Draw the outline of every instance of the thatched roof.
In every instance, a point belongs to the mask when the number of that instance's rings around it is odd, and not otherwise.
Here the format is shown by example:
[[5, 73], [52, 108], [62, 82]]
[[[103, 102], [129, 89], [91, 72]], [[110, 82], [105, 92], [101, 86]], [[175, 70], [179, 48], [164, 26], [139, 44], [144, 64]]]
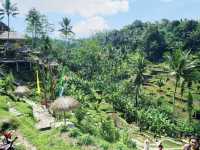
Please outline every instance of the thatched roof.
[[[9, 39], [12, 40], [25, 40], [25, 36], [19, 33], [15, 32], [9, 32]], [[0, 40], [7, 40], [8, 36], [8, 32], [6, 31], [0, 34]]]
[[57, 98], [51, 106], [51, 108], [50, 106], [51, 110], [56, 111], [69, 111], [74, 109], [78, 107], [79, 107], [80, 103], [79, 105], [79, 102], [72, 97], [68, 96], [65, 96]]
[[54, 67], [60, 65], [55, 61], [53, 61], [49, 63], [49, 66]]
[[26, 86], [18, 86], [15, 90], [15, 94], [19, 96], [23, 96], [28, 94], [30, 91], [28, 87]]

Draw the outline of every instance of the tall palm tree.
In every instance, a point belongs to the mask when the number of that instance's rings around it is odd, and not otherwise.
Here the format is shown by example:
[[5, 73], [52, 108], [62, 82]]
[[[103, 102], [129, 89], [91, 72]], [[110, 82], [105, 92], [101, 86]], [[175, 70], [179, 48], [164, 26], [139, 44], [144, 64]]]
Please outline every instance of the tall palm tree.
[[[178, 49], [173, 52], [172, 53], [172, 54], [167, 56], [168, 61], [171, 71], [172, 69], [172, 74], [176, 75], [175, 76], [175, 86], [173, 96], [173, 112], [175, 117], [175, 108], [176, 96], [178, 84], [180, 83], [181, 78], [186, 79], [186, 73], [188, 73], [195, 69], [197, 67], [196, 65], [196, 61], [191, 60], [190, 57], [190, 51], [185, 52], [179, 49]], [[183, 83], [185, 84], [184, 81]]]
[[2, 9], [0, 9], [0, 15], [2, 20], [6, 15], [7, 17], [7, 23], [8, 27], [9, 27], [7, 40], [9, 41], [10, 26], [10, 16], [15, 17], [18, 13], [18, 9], [16, 5], [17, 4], [11, 4], [11, 1], [9, 0], [5, 0], [3, 4], [2, 5]]
[[67, 38], [69, 36], [74, 34], [74, 32], [72, 30], [72, 26], [70, 25], [71, 21], [71, 20], [66, 17], [64, 17], [61, 23], [60, 22], [61, 28], [59, 31]]
[[[199, 80], [200, 75], [199, 64], [198, 66], [199, 62], [194, 60], [193, 62], [194, 62], [193, 64], [193, 68], [189, 69], [184, 71], [183, 74], [182, 79], [183, 77], [183, 82], [182, 84], [186, 85], [184, 84], [188, 85], [186, 86], [188, 90], [187, 104], [188, 118], [188, 122], [191, 123], [192, 121], [192, 117], [193, 101], [193, 97], [191, 92], [192, 90], [192, 86], [193, 82], [198, 82]], [[183, 92], [185, 87], [183, 86], [182, 86], [183, 88]]]
[[137, 108], [138, 104], [138, 98], [141, 91], [141, 86], [143, 85], [144, 81], [144, 74], [146, 63], [145, 65], [145, 60], [144, 56], [140, 53], [139, 53], [136, 59], [134, 69], [135, 67], [135, 72], [136, 74], [134, 82], [135, 92], [135, 105]]

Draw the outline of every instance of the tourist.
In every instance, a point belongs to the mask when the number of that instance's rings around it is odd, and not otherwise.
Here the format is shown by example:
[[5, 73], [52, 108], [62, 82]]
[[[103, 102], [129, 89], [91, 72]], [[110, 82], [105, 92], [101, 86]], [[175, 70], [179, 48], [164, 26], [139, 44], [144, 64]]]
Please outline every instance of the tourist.
[[4, 137], [3, 143], [5, 144], [9, 144], [11, 142], [12, 136], [14, 133], [14, 131], [3, 131], [2, 133]]
[[158, 150], [164, 150], [164, 148], [161, 142], [159, 142], [158, 145]]
[[185, 144], [183, 148], [183, 150], [199, 150], [200, 147], [199, 140], [197, 137], [193, 136], [192, 136], [189, 141], [189, 144]]
[[144, 142], [144, 150], [149, 150], [149, 140], [147, 138]]

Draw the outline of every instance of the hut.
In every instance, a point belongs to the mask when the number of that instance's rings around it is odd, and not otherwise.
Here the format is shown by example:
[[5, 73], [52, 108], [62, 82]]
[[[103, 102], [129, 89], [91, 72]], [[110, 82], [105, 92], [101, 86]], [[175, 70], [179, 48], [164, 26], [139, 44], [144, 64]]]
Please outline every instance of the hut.
[[29, 88], [26, 86], [18, 86], [15, 90], [15, 94], [20, 97], [22, 97], [29, 94], [30, 92]]
[[64, 118], [64, 122], [66, 125], [66, 115], [65, 113], [75, 109], [79, 107], [80, 103], [72, 97], [68, 96], [64, 96], [57, 98], [54, 102], [50, 107], [50, 109], [54, 112], [63, 112]]

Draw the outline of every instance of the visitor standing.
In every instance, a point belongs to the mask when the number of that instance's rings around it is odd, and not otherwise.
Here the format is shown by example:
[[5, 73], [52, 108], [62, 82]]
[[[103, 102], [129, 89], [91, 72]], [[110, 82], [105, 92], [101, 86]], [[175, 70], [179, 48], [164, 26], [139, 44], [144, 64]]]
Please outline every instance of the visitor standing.
[[144, 150], [149, 150], [149, 140], [147, 138], [144, 142]]
[[199, 150], [200, 148], [199, 139], [197, 137], [193, 136], [192, 136], [189, 141], [189, 144], [185, 144], [183, 148], [183, 150]]
[[158, 145], [158, 150], [164, 150], [164, 148], [161, 142], [159, 142]]

